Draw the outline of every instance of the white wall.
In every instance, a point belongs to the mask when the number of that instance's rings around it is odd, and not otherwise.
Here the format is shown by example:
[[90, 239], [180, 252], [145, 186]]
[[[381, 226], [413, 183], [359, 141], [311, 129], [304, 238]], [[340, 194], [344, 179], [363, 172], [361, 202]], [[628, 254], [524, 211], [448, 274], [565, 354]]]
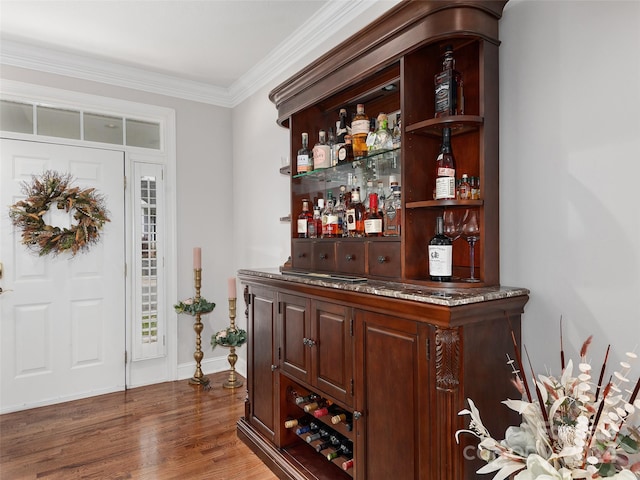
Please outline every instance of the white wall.
[[[640, 174], [640, 2], [510, 0], [501, 21], [500, 89], [501, 99], [501, 283], [529, 288], [532, 293], [523, 318], [523, 339], [536, 370], [543, 373], [547, 367], [557, 374], [559, 369], [559, 317], [564, 319], [564, 348], [567, 358], [575, 358], [585, 338], [595, 335], [589, 354], [594, 367], [601, 364], [607, 344], [612, 343], [611, 369], [626, 350], [640, 351], [640, 312], [636, 303], [640, 297], [640, 217], [637, 185]], [[238, 267], [277, 267], [289, 254], [288, 229], [276, 220], [288, 210], [286, 183], [278, 172], [281, 157], [288, 152], [288, 132], [275, 124], [276, 110], [267, 97], [268, 91], [277, 85], [276, 81], [233, 111], [235, 215], [243, 220], [236, 222], [236, 262]], [[640, 368], [637, 360], [634, 381]]]

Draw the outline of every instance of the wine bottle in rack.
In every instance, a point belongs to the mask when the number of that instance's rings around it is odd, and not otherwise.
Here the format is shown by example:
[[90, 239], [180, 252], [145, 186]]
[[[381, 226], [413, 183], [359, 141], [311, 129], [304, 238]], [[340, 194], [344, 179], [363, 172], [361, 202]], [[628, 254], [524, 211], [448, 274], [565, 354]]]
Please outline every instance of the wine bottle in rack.
[[322, 442], [317, 444], [314, 448], [315, 448], [316, 452], [320, 453], [321, 451], [331, 447], [332, 443], [328, 440], [326, 440]]
[[300, 427], [305, 426], [309, 424], [311, 420], [311, 418], [305, 415], [305, 416], [298, 418], [291, 418], [287, 420], [286, 420], [284, 424], [285, 428], [290, 429], [296, 427]]
[[315, 400], [305, 405], [304, 404], [303, 410], [307, 413], [311, 413], [318, 409], [323, 407], [327, 407], [333, 403], [329, 400], [323, 398], [319, 398]]
[[352, 458], [343, 462], [341, 466], [344, 471], [347, 471], [354, 467], [354, 459]]
[[327, 454], [327, 459], [331, 461], [332, 460], [340, 456], [343, 456], [349, 459], [353, 457], [353, 445], [352, 441], [344, 439], [346, 440], [342, 440], [335, 450]]
[[325, 428], [321, 428], [317, 431], [309, 434], [305, 439], [307, 443], [310, 443], [316, 440], [323, 439], [328, 440], [331, 434], [329, 430]]

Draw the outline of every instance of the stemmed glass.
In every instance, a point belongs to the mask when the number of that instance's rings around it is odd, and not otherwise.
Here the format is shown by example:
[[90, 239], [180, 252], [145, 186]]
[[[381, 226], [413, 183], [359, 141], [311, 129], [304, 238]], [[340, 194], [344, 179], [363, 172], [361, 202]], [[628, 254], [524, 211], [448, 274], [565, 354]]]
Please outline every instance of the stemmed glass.
[[475, 245], [479, 238], [480, 230], [477, 213], [477, 209], [467, 209], [462, 224], [462, 235], [469, 244], [470, 250], [470, 278], [466, 279], [467, 282], [479, 282], [480, 280], [475, 277]]
[[462, 226], [463, 216], [460, 210], [454, 209], [446, 209], [443, 214], [444, 234], [453, 242], [459, 238], [462, 234]]

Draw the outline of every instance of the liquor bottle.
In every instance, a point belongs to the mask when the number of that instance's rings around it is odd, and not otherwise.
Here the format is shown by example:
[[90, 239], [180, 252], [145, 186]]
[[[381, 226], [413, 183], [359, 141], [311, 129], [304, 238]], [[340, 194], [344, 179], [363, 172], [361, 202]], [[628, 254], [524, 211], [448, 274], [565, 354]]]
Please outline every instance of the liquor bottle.
[[338, 216], [335, 210], [333, 196], [331, 190], [328, 193], [326, 205], [322, 214], [322, 238], [333, 238], [337, 237], [338, 227]]
[[401, 144], [401, 115], [397, 113], [395, 124], [392, 131], [392, 144], [393, 148], [400, 148]]
[[313, 219], [313, 214], [309, 210], [309, 199], [303, 199], [302, 204], [302, 211], [298, 217], [297, 222], [297, 228], [298, 238], [309, 238], [308, 226], [309, 222]]
[[472, 199], [472, 188], [468, 176], [465, 172], [462, 176], [458, 189], [459, 193], [458, 198], [462, 200], [467, 200]]
[[463, 83], [461, 74], [455, 70], [455, 60], [453, 54], [453, 47], [449, 44], [445, 49], [445, 53], [443, 58], [442, 71], [434, 76], [435, 90], [435, 118], [452, 115], [464, 115], [464, 107]]
[[376, 193], [372, 193], [369, 197], [369, 208], [364, 220], [365, 234], [368, 237], [375, 237], [382, 236], [383, 226], [383, 221], [378, 210], [378, 197]]
[[314, 212], [313, 216], [312, 221], [308, 226], [309, 238], [321, 238], [322, 234], [322, 221], [321, 212], [324, 208], [324, 199], [318, 199], [318, 204], [314, 208]]
[[328, 137], [327, 143], [329, 147], [330, 153], [330, 164], [332, 167], [337, 165], [337, 151], [338, 145], [336, 144], [334, 131], [333, 128], [329, 128]]
[[357, 104], [357, 112], [351, 124], [351, 131], [353, 150], [354, 157], [363, 157], [367, 155], [366, 137], [369, 131], [369, 117], [364, 113], [364, 104]]
[[397, 184], [392, 187], [392, 194], [385, 202], [383, 222], [384, 225], [383, 236], [395, 237], [401, 235], [401, 189]]
[[353, 148], [352, 143], [352, 139], [351, 135], [345, 135], [345, 143], [338, 148], [337, 159], [339, 165], [344, 163], [353, 162], [354, 158]]
[[331, 166], [331, 155], [330, 148], [326, 141], [326, 133], [324, 130], [320, 130], [318, 143], [315, 144], [312, 151], [313, 157], [313, 169], [327, 168]]
[[471, 177], [471, 191], [472, 199], [476, 200], [481, 198], [480, 191], [480, 181], [479, 177]]
[[451, 128], [443, 128], [443, 139], [441, 149], [436, 160], [435, 200], [448, 199], [456, 199], [455, 182], [455, 161], [450, 142], [451, 136]]
[[378, 127], [375, 133], [375, 137], [370, 152], [377, 152], [387, 150], [391, 150], [393, 147], [392, 133], [388, 127], [388, 118], [386, 114], [380, 113], [377, 118], [378, 123]]
[[364, 237], [364, 224], [365, 210], [364, 206], [360, 201], [360, 195], [359, 188], [352, 190], [351, 197], [351, 202], [349, 207], [346, 212], [348, 233], [349, 237]]
[[386, 197], [386, 194], [383, 181], [379, 180], [377, 183], [377, 190], [376, 192], [378, 196], [378, 203], [379, 213], [382, 218], [383, 215], [384, 205]]
[[368, 212], [370, 205], [369, 201], [371, 193], [375, 193], [373, 186], [373, 180], [368, 180], [366, 183], [366, 189], [365, 191], [363, 205]]
[[341, 144], [345, 143], [345, 137], [348, 133], [347, 126], [347, 112], [345, 108], [341, 108], [339, 112], [339, 119], [336, 125], [336, 143], [340, 145]]
[[451, 281], [452, 271], [452, 241], [444, 235], [444, 226], [443, 217], [437, 217], [436, 226], [436, 233], [429, 243], [428, 251], [429, 261], [429, 273], [432, 281], [445, 282]]
[[296, 166], [298, 175], [299, 173], [309, 172], [313, 170], [313, 160], [312, 153], [308, 147], [308, 133], [302, 133], [302, 148], [298, 150], [297, 155], [297, 161]]
[[337, 236], [342, 237], [347, 236], [347, 230], [345, 216], [346, 218], [346, 206], [345, 202], [346, 190], [346, 186], [341, 184], [340, 191], [338, 201], [334, 209], [336, 213], [338, 220]]
[[367, 154], [373, 151], [376, 140], [376, 119], [372, 117], [369, 121], [369, 131], [366, 138], [365, 142], [367, 147]]

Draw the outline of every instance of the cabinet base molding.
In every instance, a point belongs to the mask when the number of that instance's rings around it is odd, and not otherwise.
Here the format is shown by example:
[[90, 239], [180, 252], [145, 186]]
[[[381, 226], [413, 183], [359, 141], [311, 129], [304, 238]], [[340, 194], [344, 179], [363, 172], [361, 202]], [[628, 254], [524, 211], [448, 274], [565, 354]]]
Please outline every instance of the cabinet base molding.
[[313, 464], [322, 459], [306, 445], [294, 446], [290, 448], [295, 451], [289, 452], [287, 448], [279, 449], [254, 428], [243, 416], [237, 423], [237, 434], [240, 440], [248, 446], [277, 477], [283, 480], [335, 480], [351, 477], [338, 471], [328, 473], [321, 469], [315, 469]]

